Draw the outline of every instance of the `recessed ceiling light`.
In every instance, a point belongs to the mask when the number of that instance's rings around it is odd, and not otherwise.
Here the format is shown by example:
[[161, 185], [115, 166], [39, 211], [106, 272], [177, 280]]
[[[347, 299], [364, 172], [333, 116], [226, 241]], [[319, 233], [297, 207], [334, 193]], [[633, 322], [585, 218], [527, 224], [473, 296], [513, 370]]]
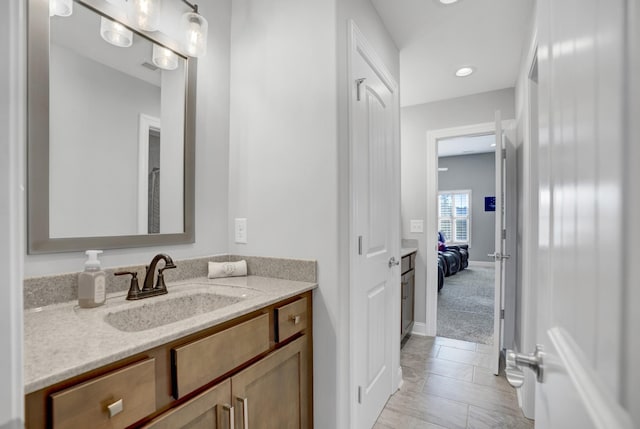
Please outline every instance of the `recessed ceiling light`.
[[438, 170], [440, 172], [444, 172], [448, 171], [448, 167], [439, 167]]
[[439, 0], [439, 2], [445, 5], [449, 5], [457, 2], [459, 0]]
[[454, 74], [458, 77], [466, 77], [470, 75], [475, 72], [475, 68], [470, 66], [466, 66], [459, 68]]
[[496, 147], [496, 143], [493, 143], [489, 146], [492, 147]]

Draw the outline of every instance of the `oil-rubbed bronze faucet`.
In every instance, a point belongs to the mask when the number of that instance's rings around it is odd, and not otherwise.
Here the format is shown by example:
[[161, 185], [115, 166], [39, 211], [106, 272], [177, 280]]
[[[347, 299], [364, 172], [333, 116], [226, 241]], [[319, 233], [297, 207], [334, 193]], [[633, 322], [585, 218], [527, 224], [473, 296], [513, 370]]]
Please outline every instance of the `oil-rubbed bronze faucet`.
[[[129, 291], [126, 300], [136, 300], [159, 295], [166, 294], [167, 290], [163, 274], [164, 270], [176, 268], [176, 266], [171, 257], [165, 254], [157, 254], [152, 260], [149, 266], [146, 267], [146, 273], [142, 289], [139, 288], [137, 278], [137, 273], [133, 272], [117, 272], [113, 274], [117, 276], [128, 274], [132, 275], [132, 277]], [[162, 268], [158, 269], [158, 277], [155, 286], [153, 284], [157, 265], [160, 260], [164, 260], [165, 264]]]
[[[167, 293], [166, 285], [164, 281], [163, 272], [166, 269], [171, 269], [176, 267], [171, 257], [165, 254], [157, 254], [152, 260], [150, 264], [147, 268], [142, 290], [140, 292], [162, 290], [156, 294]], [[158, 270], [158, 278], [154, 287], [153, 283], [157, 264], [160, 260], [164, 260], [165, 264], [164, 267]]]

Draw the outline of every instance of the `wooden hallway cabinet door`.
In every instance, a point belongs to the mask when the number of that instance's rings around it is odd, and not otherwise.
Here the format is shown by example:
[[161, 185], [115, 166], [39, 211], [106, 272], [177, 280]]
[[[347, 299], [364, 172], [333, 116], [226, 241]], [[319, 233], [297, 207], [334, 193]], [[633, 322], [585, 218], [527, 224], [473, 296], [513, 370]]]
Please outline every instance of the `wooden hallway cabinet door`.
[[312, 425], [311, 418], [311, 402], [309, 356], [307, 336], [303, 336], [285, 346], [236, 375], [232, 377], [232, 393], [236, 425], [237, 429], [310, 429]]
[[231, 405], [231, 381], [228, 379], [223, 382], [209, 389], [183, 404], [166, 412], [150, 422], [142, 429], [235, 429], [234, 418], [234, 411]]

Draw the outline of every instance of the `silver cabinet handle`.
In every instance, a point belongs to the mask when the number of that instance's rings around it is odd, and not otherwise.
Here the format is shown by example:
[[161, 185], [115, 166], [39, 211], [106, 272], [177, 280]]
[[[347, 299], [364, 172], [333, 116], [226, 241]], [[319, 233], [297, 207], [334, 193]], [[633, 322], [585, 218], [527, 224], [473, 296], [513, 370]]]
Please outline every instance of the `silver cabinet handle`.
[[388, 264], [389, 268], [391, 268], [400, 264], [400, 261], [397, 261], [394, 256], [392, 256], [389, 261]]
[[486, 256], [488, 256], [494, 258], [494, 260], [506, 260], [510, 258], [510, 255], [504, 254], [499, 253], [501, 252], [494, 252], [496, 253], [491, 253]]
[[289, 318], [290, 321], [295, 325], [299, 324], [301, 320], [301, 316], [299, 315], [290, 315]]
[[234, 407], [229, 405], [230, 404], [224, 404], [223, 406], [223, 410], [228, 413], [229, 417], [228, 418], [229, 425], [229, 429], [235, 429], [235, 424], [234, 417], [235, 419], [234, 412]]
[[109, 413], [109, 417], [112, 418], [117, 415], [123, 411], [123, 399], [120, 399], [107, 406]]
[[516, 353], [511, 350], [507, 350], [506, 355], [506, 367], [505, 369], [507, 380], [513, 387], [518, 388], [522, 386], [524, 382], [524, 373], [519, 365], [522, 365], [533, 370], [536, 374], [537, 382], [543, 382], [543, 356], [542, 345], [537, 345], [534, 353], [530, 354], [524, 354]]
[[244, 397], [236, 397], [236, 399], [240, 404], [242, 407], [243, 429], [248, 429], [248, 398]]

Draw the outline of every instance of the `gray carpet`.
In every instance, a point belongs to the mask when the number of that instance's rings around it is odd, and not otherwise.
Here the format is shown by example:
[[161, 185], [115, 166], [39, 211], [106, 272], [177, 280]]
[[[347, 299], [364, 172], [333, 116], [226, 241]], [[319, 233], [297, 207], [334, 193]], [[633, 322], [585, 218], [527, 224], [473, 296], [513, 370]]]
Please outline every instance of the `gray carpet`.
[[439, 336], [484, 344], [493, 344], [494, 293], [494, 268], [470, 264], [468, 268], [451, 276], [445, 278], [444, 286], [438, 295], [437, 334]]

